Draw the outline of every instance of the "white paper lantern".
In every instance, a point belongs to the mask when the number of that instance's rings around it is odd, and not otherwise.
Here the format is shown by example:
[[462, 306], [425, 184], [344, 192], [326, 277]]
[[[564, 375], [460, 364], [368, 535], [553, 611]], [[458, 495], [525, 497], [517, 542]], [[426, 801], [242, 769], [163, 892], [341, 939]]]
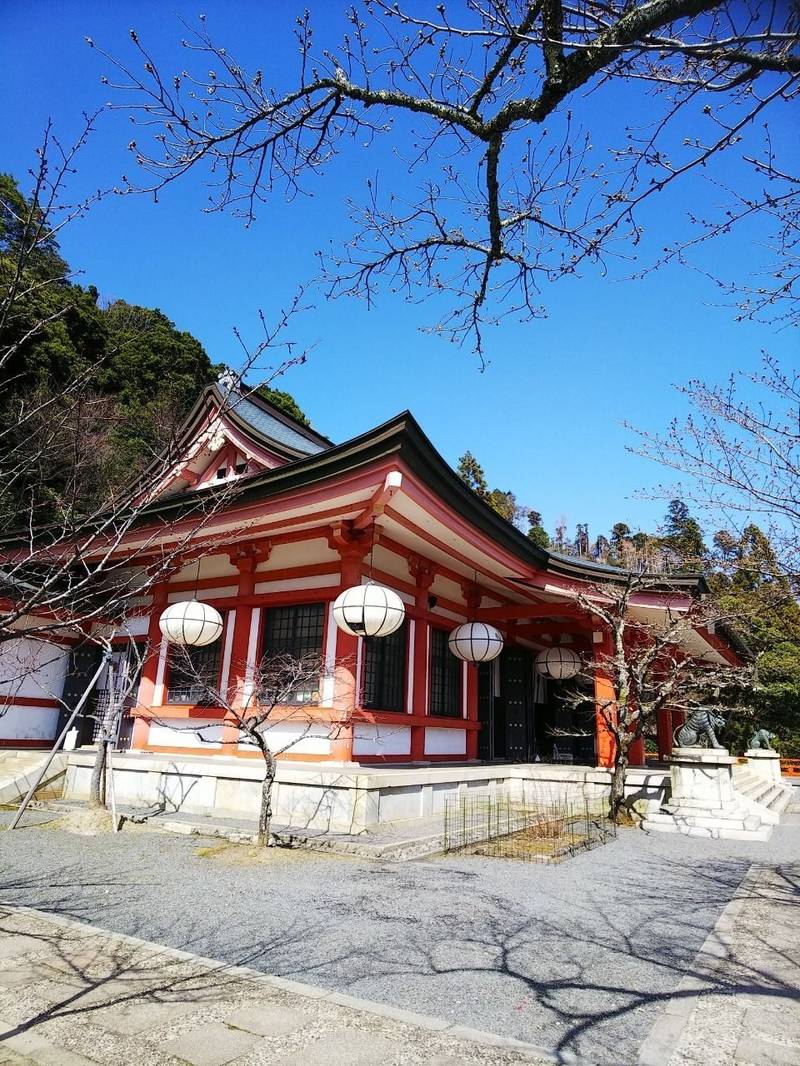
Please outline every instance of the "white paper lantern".
[[554, 646], [539, 653], [536, 658], [535, 663], [538, 672], [545, 677], [555, 680], [567, 680], [577, 675], [581, 667], [581, 660], [576, 652], [566, 646]]
[[451, 652], [458, 658], [464, 661], [476, 663], [491, 661], [499, 655], [503, 647], [503, 639], [501, 633], [494, 627], [482, 622], [469, 622], [459, 626], [450, 633], [448, 643]]
[[220, 637], [223, 627], [223, 621], [219, 612], [210, 605], [193, 599], [172, 604], [163, 611], [159, 619], [159, 625], [162, 633], [170, 643], [196, 647], [209, 645]]
[[377, 637], [388, 636], [402, 625], [405, 615], [405, 607], [399, 596], [391, 589], [371, 583], [351, 587], [342, 592], [333, 603], [333, 615], [335, 623], [339, 629], [353, 636]]

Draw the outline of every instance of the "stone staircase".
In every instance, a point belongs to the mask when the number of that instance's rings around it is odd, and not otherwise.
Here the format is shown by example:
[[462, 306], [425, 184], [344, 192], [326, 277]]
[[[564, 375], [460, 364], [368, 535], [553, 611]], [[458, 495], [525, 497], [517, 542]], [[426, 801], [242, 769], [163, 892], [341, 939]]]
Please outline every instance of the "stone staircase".
[[793, 790], [782, 784], [776, 771], [777, 757], [774, 752], [750, 752], [744, 765], [725, 749], [688, 746], [674, 748], [670, 760], [670, 795], [657, 810], [650, 809], [643, 822], [643, 829], [716, 839], [767, 841], [780, 820], [781, 812], [791, 800]]
[[[45, 751], [32, 751], [28, 749], [1, 749], [0, 754], [0, 805], [9, 806], [16, 806], [26, 794], [49, 754]], [[58, 754], [54, 759], [36, 794], [40, 798], [56, 798], [61, 796], [67, 761], [67, 754]]]
[[778, 824], [782, 813], [791, 802], [794, 794], [792, 786], [778, 782], [769, 781], [759, 777], [745, 763], [733, 767], [733, 784], [736, 794], [745, 806], [754, 814], [758, 815], [762, 822], [772, 825]]

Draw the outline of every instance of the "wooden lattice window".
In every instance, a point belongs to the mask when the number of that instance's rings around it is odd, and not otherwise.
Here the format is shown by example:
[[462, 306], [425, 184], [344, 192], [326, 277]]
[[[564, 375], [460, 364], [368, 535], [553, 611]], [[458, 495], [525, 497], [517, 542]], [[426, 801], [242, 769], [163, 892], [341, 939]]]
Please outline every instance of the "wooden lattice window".
[[222, 639], [202, 647], [188, 647], [177, 649], [173, 652], [170, 663], [167, 703], [176, 704], [213, 705], [219, 700], [218, 689], [220, 676], [222, 649]]
[[[324, 605], [319, 603], [295, 605], [268, 609], [265, 616], [262, 658], [281, 655], [297, 659], [313, 656], [321, 658], [323, 645]], [[318, 685], [314, 685], [313, 689], [296, 691], [289, 702], [301, 704], [310, 702], [316, 697]]]
[[448, 631], [439, 629], [431, 629], [430, 656], [430, 714], [449, 717], [461, 717], [461, 698], [462, 662], [450, 652], [448, 645]]
[[366, 638], [364, 642], [365, 662], [362, 704], [364, 708], [374, 710], [403, 711], [406, 675], [406, 627], [405, 623], [397, 630], [386, 637]]

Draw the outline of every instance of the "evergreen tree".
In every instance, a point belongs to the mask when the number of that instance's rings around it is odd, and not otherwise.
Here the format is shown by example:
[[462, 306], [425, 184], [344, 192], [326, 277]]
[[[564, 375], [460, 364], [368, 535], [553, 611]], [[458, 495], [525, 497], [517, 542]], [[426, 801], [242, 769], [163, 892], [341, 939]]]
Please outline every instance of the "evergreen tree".
[[669, 554], [668, 561], [672, 563], [673, 568], [694, 569], [702, 569], [708, 556], [708, 552], [699, 523], [691, 516], [687, 505], [679, 499], [673, 499], [670, 503], [665, 517], [662, 544]]
[[467, 451], [460, 457], [456, 471], [459, 477], [466, 484], [483, 499], [487, 499], [489, 492], [486, 478], [483, 468], [471, 452]]
[[527, 537], [533, 543], [539, 547], [546, 549], [550, 549], [550, 538], [543, 526], [541, 513], [533, 510], [529, 510], [527, 516], [528, 524]]
[[[741, 632], [757, 658], [758, 688], [752, 700], [757, 723], [778, 734], [780, 750], [789, 757], [800, 757], [800, 608], [789, 581], [782, 571], [769, 539], [758, 526], [750, 523], [739, 537], [725, 531], [715, 536], [715, 543], [725, 545], [731, 564], [711, 578], [712, 589], [719, 605], [734, 627]], [[747, 716], [738, 724], [734, 713], [732, 724], [737, 747], [743, 751], [754, 722]]]
[[254, 391], [258, 395], [305, 426], [310, 426], [310, 421], [290, 393], [263, 384], [258, 386]]

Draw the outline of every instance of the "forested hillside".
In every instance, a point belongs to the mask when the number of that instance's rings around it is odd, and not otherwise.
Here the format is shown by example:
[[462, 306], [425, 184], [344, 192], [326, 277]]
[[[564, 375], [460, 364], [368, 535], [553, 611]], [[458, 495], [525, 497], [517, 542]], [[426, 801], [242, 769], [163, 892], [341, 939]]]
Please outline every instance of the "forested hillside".
[[[0, 173], [0, 293], [17, 283], [17, 294], [0, 322], [0, 352], [5, 353], [0, 390], [0, 417], [6, 426], [20, 425], [16, 447], [22, 449], [37, 437], [37, 418], [48, 419], [47, 444], [37, 462], [39, 477], [14, 484], [14, 493], [25, 496], [18, 511], [30, 513], [31, 497], [37, 497], [33, 512], [43, 521], [68, 498], [71, 512], [76, 500], [87, 509], [99, 504], [168, 445], [175, 430], [204, 387], [215, 379], [223, 367], [211, 360], [199, 341], [188, 332], [179, 330], [162, 311], [133, 305], [120, 298], [104, 305], [94, 285], [79, 283], [54, 239], [37, 242], [34, 254], [19, 255], [31, 209], [13, 176]], [[259, 393], [305, 422], [306, 418], [291, 396], [280, 390], [260, 385]], [[17, 509], [7, 497], [2, 512], [6, 524], [14, 519]], [[52, 400], [36, 415], [43, 400]]]

